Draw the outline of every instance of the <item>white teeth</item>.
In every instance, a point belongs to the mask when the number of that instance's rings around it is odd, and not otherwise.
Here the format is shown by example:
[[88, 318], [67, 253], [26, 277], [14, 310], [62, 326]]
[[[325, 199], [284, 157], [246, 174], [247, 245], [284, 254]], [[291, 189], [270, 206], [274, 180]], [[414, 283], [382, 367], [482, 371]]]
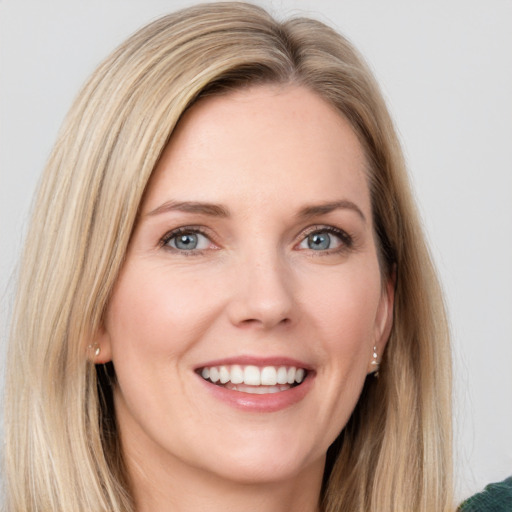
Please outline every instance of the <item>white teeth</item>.
[[265, 394], [276, 393], [287, 390], [291, 388], [291, 386], [287, 384], [283, 385], [271, 386], [254, 386], [242, 384], [237, 384], [227, 383], [224, 387], [231, 390], [236, 391], [252, 394]]
[[261, 375], [261, 383], [262, 385], [273, 386], [278, 383], [277, 382], [277, 373], [275, 368], [270, 366], [269, 366], [262, 368]]
[[210, 370], [210, 374], [209, 379], [214, 383], [218, 382], [220, 378], [219, 372], [217, 368], [215, 367], [211, 367]]
[[288, 383], [287, 374], [288, 373], [286, 367], [279, 367], [278, 371], [277, 372], [277, 383], [280, 384], [286, 384]]
[[255, 366], [246, 366], [244, 372], [244, 384], [249, 385], [259, 386], [261, 383], [261, 376], [259, 368]]
[[230, 389], [251, 394], [269, 394], [276, 393], [290, 389], [290, 386], [264, 386], [266, 387], [260, 386], [249, 386], [242, 384], [234, 387]]
[[244, 382], [244, 373], [242, 368], [238, 365], [232, 365], [231, 368], [231, 379], [230, 379], [233, 384], [239, 384], [243, 382]]
[[281, 367], [267, 366], [261, 368], [253, 365], [244, 366], [238, 365], [223, 365], [201, 368], [200, 375], [205, 379], [217, 384], [226, 385], [231, 389], [236, 389], [236, 385], [253, 386], [250, 390], [244, 392], [265, 393], [270, 393], [282, 391], [288, 389], [294, 384], [301, 384], [306, 375], [306, 370], [302, 368], [279, 366]]
[[255, 386], [251, 388], [250, 387], [244, 388], [244, 392], [252, 394], [263, 394], [264, 390], [259, 386]]
[[224, 366], [221, 366], [219, 370], [220, 381], [222, 385], [230, 381], [230, 373], [228, 369]]

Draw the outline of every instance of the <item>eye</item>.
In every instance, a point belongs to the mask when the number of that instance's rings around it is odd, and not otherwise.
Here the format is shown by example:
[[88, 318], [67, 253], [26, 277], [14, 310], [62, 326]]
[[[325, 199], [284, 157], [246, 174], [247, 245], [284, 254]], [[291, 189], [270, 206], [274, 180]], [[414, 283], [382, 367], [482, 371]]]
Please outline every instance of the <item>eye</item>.
[[198, 230], [186, 229], [177, 229], [166, 235], [162, 241], [162, 246], [181, 251], [198, 251], [210, 248], [212, 244], [209, 238]]
[[324, 228], [318, 228], [308, 234], [301, 242], [298, 247], [301, 249], [307, 249], [315, 251], [325, 251], [334, 250], [342, 248], [347, 248], [351, 246], [351, 237], [343, 231], [333, 227], [326, 227]]

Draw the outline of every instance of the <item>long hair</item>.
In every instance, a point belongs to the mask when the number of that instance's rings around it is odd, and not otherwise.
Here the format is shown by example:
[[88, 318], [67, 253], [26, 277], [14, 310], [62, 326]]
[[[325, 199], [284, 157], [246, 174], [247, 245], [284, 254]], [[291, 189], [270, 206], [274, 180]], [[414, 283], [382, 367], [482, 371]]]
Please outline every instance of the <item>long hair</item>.
[[78, 96], [65, 121], [41, 180], [23, 255], [6, 365], [5, 460], [7, 509], [11, 512], [57, 511], [122, 512], [133, 510], [133, 502], [118, 439], [112, 401], [112, 366], [94, 368], [86, 350], [99, 326], [124, 258], [148, 180], [184, 111], [200, 98], [255, 84], [290, 83], [308, 88], [329, 102], [350, 122], [366, 153], [376, 238], [383, 277], [394, 274], [396, 281], [394, 323], [378, 378], [368, 378], [353, 415], [328, 453], [321, 499], [324, 512], [347, 510], [354, 512], [441, 512], [451, 510], [451, 367], [447, 327], [442, 296], [418, 218], [395, 130], [375, 80], [361, 57], [347, 40], [320, 22], [300, 17], [280, 23], [258, 6], [229, 2], [200, 5], [163, 17], [134, 34], [100, 65]]

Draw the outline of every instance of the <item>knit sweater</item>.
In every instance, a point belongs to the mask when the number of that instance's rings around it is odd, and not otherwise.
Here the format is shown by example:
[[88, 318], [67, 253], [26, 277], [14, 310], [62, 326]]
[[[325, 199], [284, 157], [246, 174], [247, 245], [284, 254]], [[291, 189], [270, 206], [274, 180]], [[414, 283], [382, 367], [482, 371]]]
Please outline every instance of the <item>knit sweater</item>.
[[477, 494], [464, 501], [459, 508], [459, 512], [512, 512], [512, 476], [499, 483], [491, 484], [485, 487], [484, 491]]

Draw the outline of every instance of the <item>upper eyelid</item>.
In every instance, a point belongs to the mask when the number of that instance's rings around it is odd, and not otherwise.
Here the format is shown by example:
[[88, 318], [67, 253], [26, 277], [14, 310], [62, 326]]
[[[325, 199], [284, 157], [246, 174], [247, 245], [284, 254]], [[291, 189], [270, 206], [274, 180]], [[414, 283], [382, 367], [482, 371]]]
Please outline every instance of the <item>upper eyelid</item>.
[[207, 229], [202, 226], [181, 226], [170, 230], [163, 235], [160, 239], [160, 245], [164, 245], [168, 243], [172, 239], [181, 234], [188, 233], [196, 233], [206, 237], [213, 243], [216, 243], [212, 236]]
[[323, 232], [321, 231], [333, 232], [331, 233], [342, 235], [351, 240], [353, 237], [347, 230], [331, 225], [326, 224], [324, 225], [316, 225], [310, 226], [302, 230], [297, 237], [301, 239], [304, 237], [316, 232]]
[[308, 233], [308, 234], [312, 232], [326, 230], [333, 230], [342, 232], [346, 231], [341, 228], [328, 224], [317, 224], [306, 227], [300, 232], [302, 233]]

